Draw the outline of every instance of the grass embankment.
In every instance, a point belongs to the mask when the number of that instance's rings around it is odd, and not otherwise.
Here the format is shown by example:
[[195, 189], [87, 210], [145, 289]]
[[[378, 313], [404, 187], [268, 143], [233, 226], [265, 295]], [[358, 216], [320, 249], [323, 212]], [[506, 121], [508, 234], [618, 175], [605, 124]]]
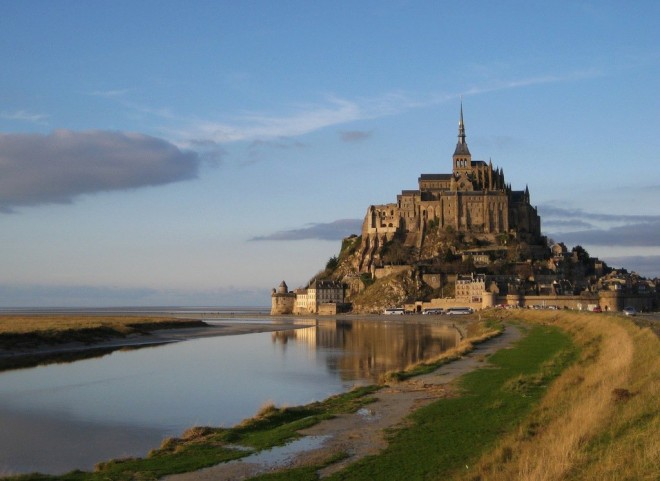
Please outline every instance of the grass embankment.
[[390, 433], [389, 446], [381, 454], [363, 459], [329, 478], [345, 480], [390, 479], [423, 480], [428, 479], [451, 479], [467, 468], [504, 433], [520, 422], [543, 395], [549, 382], [562, 371], [575, 355], [569, 337], [557, 328], [536, 326], [513, 348], [500, 351], [489, 358], [489, 367], [465, 375], [459, 380], [460, 396], [435, 402], [414, 412], [410, 417], [408, 426]]
[[[74, 360], [82, 355], [65, 353], [61, 354], [40, 354], [39, 349], [52, 349], [62, 345], [76, 343], [91, 346], [110, 340], [124, 338], [133, 334], [145, 334], [158, 329], [197, 327], [206, 326], [202, 321], [163, 317], [121, 316], [98, 316], [40, 315], [31, 316], [1, 315], [0, 320], [0, 350], [10, 351], [12, 355], [3, 356], [0, 351], [0, 371], [36, 365], [43, 362], [66, 360]], [[18, 352], [22, 356], [15, 356]]]
[[[409, 425], [390, 432], [390, 446], [379, 455], [364, 459], [329, 478], [335, 480], [407, 479], [477, 481], [543, 480], [594, 481], [611, 480], [658, 481], [660, 469], [660, 342], [650, 329], [639, 327], [622, 315], [566, 312], [513, 311], [492, 314], [505, 319], [524, 322], [523, 329], [529, 327], [529, 334], [512, 349], [501, 351], [489, 358], [490, 367], [466, 375], [458, 382], [464, 393], [458, 398], [441, 400], [417, 411], [409, 419]], [[260, 481], [317, 479], [315, 469], [307, 468], [253, 478]]]
[[[299, 407], [279, 408], [272, 406], [266, 406], [254, 417], [232, 428], [221, 428], [199, 427], [189, 429], [181, 438], [168, 438], [145, 458], [132, 458], [99, 463], [94, 472], [75, 471], [59, 476], [36, 474], [14, 476], [2, 479], [17, 481], [104, 481], [155, 480], [166, 475], [193, 471], [220, 463], [250, 455], [255, 451], [283, 444], [287, 441], [299, 437], [298, 431], [341, 413], [353, 412], [374, 400], [369, 395], [379, 388], [375, 386], [368, 386], [355, 389], [347, 393], [331, 397], [326, 400]], [[253, 450], [238, 449], [231, 447], [238, 445]]]
[[660, 475], [660, 339], [648, 328], [640, 328], [629, 319], [617, 314], [536, 312], [503, 312], [502, 317], [523, 318], [527, 323], [554, 325], [569, 333], [581, 351], [578, 361], [570, 367], [551, 385], [543, 399], [519, 427], [498, 440], [496, 447], [483, 456], [469, 472], [459, 478], [463, 480], [561, 480], [600, 481], [604, 480], [657, 481]]

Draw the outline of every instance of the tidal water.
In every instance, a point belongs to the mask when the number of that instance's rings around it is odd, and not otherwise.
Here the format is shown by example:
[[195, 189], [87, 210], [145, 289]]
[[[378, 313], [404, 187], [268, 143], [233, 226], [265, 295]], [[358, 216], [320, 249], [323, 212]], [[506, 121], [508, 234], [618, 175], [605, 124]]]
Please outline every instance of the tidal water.
[[297, 405], [323, 399], [357, 385], [373, 382], [382, 373], [440, 353], [458, 343], [458, 331], [440, 323], [400, 321], [327, 321], [323, 320], [294, 330], [204, 338], [147, 348], [117, 351], [106, 356], [64, 364], [55, 364], [0, 373], [0, 475], [31, 472], [58, 474], [75, 469], [89, 470], [99, 461], [128, 456], [144, 456], [166, 437], [179, 435], [189, 427], [203, 425], [228, 427], [252, 415], [266, 402], [278, 405]]

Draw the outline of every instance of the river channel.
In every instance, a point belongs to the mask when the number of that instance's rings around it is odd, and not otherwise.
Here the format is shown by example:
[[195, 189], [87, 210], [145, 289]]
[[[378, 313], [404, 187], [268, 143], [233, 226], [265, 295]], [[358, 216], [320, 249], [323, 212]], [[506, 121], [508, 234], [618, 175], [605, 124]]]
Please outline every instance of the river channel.
[[[252, 415], [266, 402], [278, 405], [298, 405], [321, 399], [376, 380], [380, 374], [438, 354], [456, 345], [460, 335], [449, 323], [388, 320], [302, 321], [301, 328], [282, 331], [201, 338], [153, 347], [117, 351], [102, 357], [61, 364], [55, 364], [0, 373], [0, 475], [34, 472], [57, 474], [76, 469], [90, 470], [98, 462], [114, 458], [145, 455], [166, 437], [179, 435], [189, 427], [203, 425], [228, 427]], [[222, 324], [223, 319], [205, 320]]]

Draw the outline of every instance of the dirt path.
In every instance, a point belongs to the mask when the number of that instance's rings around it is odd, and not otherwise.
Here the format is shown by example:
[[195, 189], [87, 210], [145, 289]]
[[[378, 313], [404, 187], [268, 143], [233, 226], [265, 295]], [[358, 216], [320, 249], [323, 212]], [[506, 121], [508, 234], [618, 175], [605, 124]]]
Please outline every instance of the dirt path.
[[336, 453], [347, 452], [349, 457], [322, 470], [321, 477], [327, 476], [364, 457], [381, 451], [387, 444], [383, 436], [384, 430], [401, 424], [409, 413], [435, 400], [451, 395], [452, 389], [449, 383], [464, 374], [484, 365], [484, 357], [510, 345], [521, 337], [520, 330], [508, 325], [503, 334], [477, 346], [474, 351], [460, 359], [441, 367], [433, 373], [416, 377], [382, 389], [375, 394], [376, 401], [355, 413], [343, 415], [320, 423], [301, 432], [305, 437], [286, 446], [194, 472], [164, 477], [165, 481], [217, 481], [242, 480], [262, 473], [279, 469], [317, 464], [326, 460]]

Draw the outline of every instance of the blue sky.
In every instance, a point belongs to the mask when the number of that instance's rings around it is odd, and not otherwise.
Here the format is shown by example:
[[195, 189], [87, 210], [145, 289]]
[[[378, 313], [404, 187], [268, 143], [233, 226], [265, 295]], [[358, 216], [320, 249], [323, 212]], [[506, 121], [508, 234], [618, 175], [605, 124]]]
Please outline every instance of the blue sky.
[[260, 1], [114, 1], [110, 2], [21, 0], [0, 2], [0, 200], [0, 306], [243, 305], [269, 305], [269, 291], [285, 278], [290, 287], [302, 286], [339, 250], [341, 237], [357, 232], [368, 205], [393, 202], [402, 189], [416, 189], [419, 173], [450, 173], [461, 95], [464, 107], [467, 141], [474, 159], [493, 160], [516, 190], [529, 186], [532, 202], [540, 210], [545, 234], [570, 246], [581, 244], [593, 255], [648, 276], [660, 276], [660, 32], [660, 2], [572, 1], [568, 2]]

